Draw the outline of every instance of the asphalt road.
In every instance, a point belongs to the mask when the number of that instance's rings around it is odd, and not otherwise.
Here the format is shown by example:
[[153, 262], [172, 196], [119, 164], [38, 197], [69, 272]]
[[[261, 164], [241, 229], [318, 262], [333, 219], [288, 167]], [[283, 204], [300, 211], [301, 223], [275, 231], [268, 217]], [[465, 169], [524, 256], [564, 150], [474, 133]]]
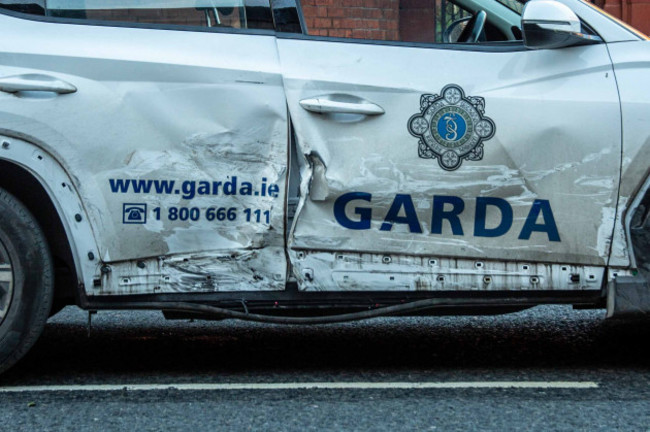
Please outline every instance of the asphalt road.
[[[339, 325], [286, 327], [239, 322], [165, 321], [158, 312], [101, 312], [94, 317], [91, 338], [87, 336], [86, 313], [69, 307], [51, 320], [37, 345], [18, 365], [0, 377], [0, 426], [3, 431], [156, 430], [389, 431], [502, 431], [506, 430], [573, 431], [650, 431], [650, 363], [648, 359], [649, 322], [603, 321], [604, 311], [573, 311], [569, 306], [540, 307], [515, 314], [490, 317], [385, 318]], [[351, 384], [380, 384], [385, 388], [278, 388], [277, 384], [291, 387], [297, 383]], [[267, 385], [260, 389], [183, 389], [201, 383], [215, 386], [234, 383]], [[80, 385], [75, 391], [44, 391], [33, 386]], [[411, 383], [427, 383], [436, 388], [407, 388]], [[27, 385], [27, 391], [8, 393], [2, 390]], [[464, 388], [444, 388], [453, 383], [464, 383]], [[512, 388], [523, 383], [534, 384], [533, 388]], [[117, 385], [106, 390], [95, 385]], [[543, 383], [558, 386], [563, 388], [546, 388]], [[406, 388], [388, 388], [398, 383]], [[139, 390], [128, 389], [134, 385], [142, 385]]]

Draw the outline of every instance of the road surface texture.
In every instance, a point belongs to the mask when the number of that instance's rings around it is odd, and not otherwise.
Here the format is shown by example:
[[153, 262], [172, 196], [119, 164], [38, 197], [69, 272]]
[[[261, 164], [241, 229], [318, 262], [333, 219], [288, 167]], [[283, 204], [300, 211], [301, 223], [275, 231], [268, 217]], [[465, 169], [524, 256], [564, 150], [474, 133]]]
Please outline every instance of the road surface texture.
[[158, 312], [100, 312], [94, 316], [91, 336], [87, 335], [87, 313], [70, 306], [51, 319], [40, 341], [18, 365], [0, 377], [0, 427], [5, 431], [274, 431], [650, 431], [650, 321], [604, 321], [604, 311], [577, 311], [565, 306], [539, 307], [507, 316], [386, 318], [346, 324], [290, 327], [231, 321], [166, 321]]

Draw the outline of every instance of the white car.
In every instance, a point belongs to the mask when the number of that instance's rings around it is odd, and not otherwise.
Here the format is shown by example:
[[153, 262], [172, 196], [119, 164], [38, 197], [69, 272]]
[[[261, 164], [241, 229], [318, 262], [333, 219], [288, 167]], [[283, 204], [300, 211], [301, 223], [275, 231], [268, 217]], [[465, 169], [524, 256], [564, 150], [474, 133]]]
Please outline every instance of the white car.
[[650, 42], [642, 35], [580, 0], [533, 0], [524, 5], [514, 0], [456, 0], [411, 8], [394, 0], [321, 1], [261, 0], [0, 0], [0, 372], [15, 363], [37, 339], [48, 317], [69, 303], [88, 309], [160, 309], [171, 317], [237, 318], [286, 324], [332, 322], [398, 314], [489, 313], [513, 311], [541, 304], [560, 303], [606, 309], [609, 317], [649, 312], [650, 224], [648, 216], [650, 145]]

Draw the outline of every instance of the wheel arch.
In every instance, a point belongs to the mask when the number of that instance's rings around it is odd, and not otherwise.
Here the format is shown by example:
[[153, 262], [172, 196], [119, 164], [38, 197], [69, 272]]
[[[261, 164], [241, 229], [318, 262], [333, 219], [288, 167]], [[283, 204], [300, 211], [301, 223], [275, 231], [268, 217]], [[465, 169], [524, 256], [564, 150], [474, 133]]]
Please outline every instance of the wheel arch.
[[99, 254], [87, 214], [70, 177], [56, 159], [41, 148], [24, 140], [0, 137], [0, 186], [9, 192], [25, 205], [34, 216], [43, 230], [52, 254], [55, 271], [55, 300], [53, 312], [67, 304], [79, 304], [80, 295], [92, 280], [95, 269], [99, 262]]

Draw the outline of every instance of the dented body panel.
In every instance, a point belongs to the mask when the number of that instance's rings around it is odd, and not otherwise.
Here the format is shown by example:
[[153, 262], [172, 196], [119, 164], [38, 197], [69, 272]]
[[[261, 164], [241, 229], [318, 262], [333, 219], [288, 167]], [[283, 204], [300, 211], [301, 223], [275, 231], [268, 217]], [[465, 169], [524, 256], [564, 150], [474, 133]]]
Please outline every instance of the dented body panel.
[[[650, 71], [648, 44], [584, 4], [566, 0], [602, 37], [605, 43], [533, 52], [513, 43], [512, 49], [453, 49], [434, 46], [349, 42], [272, 32], [202, 32], [41, 22], [0, 14], [0, 26], [16, 38], [0, 38], [0, 77], [47, 75], [70, 85], [62, 94], [0, 93], [0, 136], [12, 145], [0, 157], [28, 169], [44, 185], [64, 222], [83, 296], [101, 298], [178, 294], [189, 300], [196, 294], [262, 293], [266, 302], [294, 287], [297, 293], [452, 293], [600, 292], [619, 275], [631, 275], [637, 268], [630, 232], [633, 213], [640, 206], [648, 186], [650, 139], [646, 133], [650, 101], [638, 87]], [[65, 197], [58, 192], [60, 183], [68, 186]]]
[[[647, 193], [650, 171], [650, 132], [647, 126], [650, 119], [650, 94], [646, 89], [640, 90], [638, 86], [650, 79], [650, 44], [646, 40], [616, 44], [612, 44], [609, 48], [612, 58], [620, 92], [623, 127], [623, 140], [621, 176], [621, 184], [616, 228], [610, 265], [614, 267], [629, 267], [638, 268], [634, 258], [630, 236], [630, 227], [635, 211]], [[646, 245], [645, 251], [649, 249], [650, 245]]]
[[[554, 51], [500, 53], [462, 52], [414, 48], [290, 40], [279, 40], [287, 98], [296, 130], [299, 152], [306, 155], [307, 165], [303, 178], [303, 199], [290, 240], [292, 263], [299, 274], [306, 268], [319, 267], [323, 264], [295, 258], [298, 250], [410, 255], [435, 259], [442, 257], [605, 266], [608, 260], [616, 210], [621, 147], [619, 101], [613, 72], [605, 45]], [[493, 122], [497, 133], [480, 143], [481, 154], [447, 169], [427, 152], [426, 131], [418, 138], [408, 127], [420, 113], [422, 100], [429, 93], [439, 93], [450, 83], [463, 90], [467, 99], [478, 96], [485, 116]], [[316, 115], [301, 108], [299, 101], [316, 95], [352, 92], [386, 109], [385, 115], [359, 118], [341, 115]], [[324, 280], [321, 289], [339, 289], [338, 285]], [[306, 62], [307, 50], [318, 53], [313, 62]], [[421, 73], [433, 64], [449, 65], [426, 73]], [[502, 290], [516, 287], [503, 280]], [[481, 82], [475, 81], [477, 70], [481, 70]]]
[[342, 253], [320, 252], [309, 253], [297, 252], [297, 259], [305, 264], [296, 267], [302, 270], [297, 276], [301, 288], [308, 292], [319, 291], [325, 289], [347, 291], [446, 291], [456, 292], [469, 291], [501, 291], [596, 290], [601, 288], [604, 277], [604, 268], [595, 266], [564, 265], [537, 263], [490, 261], [476, 261], [465, 259], [420, 257], [401, 254]]
[[[99, 259], [106, 264], [181, 256], [188, 265], [174, 267], [180, 272], [221, 282], [203, 285], [206, 290], [282, 290], [286, 273], [284, 246], [284, 218], [287, 153], [287, 113], [274, 36], [217, 34], [71, 25], [36, 22], [0, 15], [1, 27], [17, 36], [0, 42], [2, 76], [46, 72], [74, 85], [77, 92], [43, 99], [29, 93], [0, 95], [0, 127], [3, 135], [21, 137], [40, 146], [60, 164], [71, 179], [93, 229]], [[93, 292], [93, 284], [86, 285], [89, 294], [153, 293], [167, 284], [120, 285], [112, 282]], [[175, 291], [194, 291], [197, 286], [186, 278], [177, 277], [171, 289]], [[118, 263], [115, 276], [134, 277], [128, 270], [123, 276]], [[94, 278], [101, 279], [100, 266], [96, 266]], [[247, 58], [238, 54], [243, 50], [255, 54]], [[222, 272], [240, 276], [220, 279]], [[123, 40], [129, 39], [130, 49], [124, 50]]]

